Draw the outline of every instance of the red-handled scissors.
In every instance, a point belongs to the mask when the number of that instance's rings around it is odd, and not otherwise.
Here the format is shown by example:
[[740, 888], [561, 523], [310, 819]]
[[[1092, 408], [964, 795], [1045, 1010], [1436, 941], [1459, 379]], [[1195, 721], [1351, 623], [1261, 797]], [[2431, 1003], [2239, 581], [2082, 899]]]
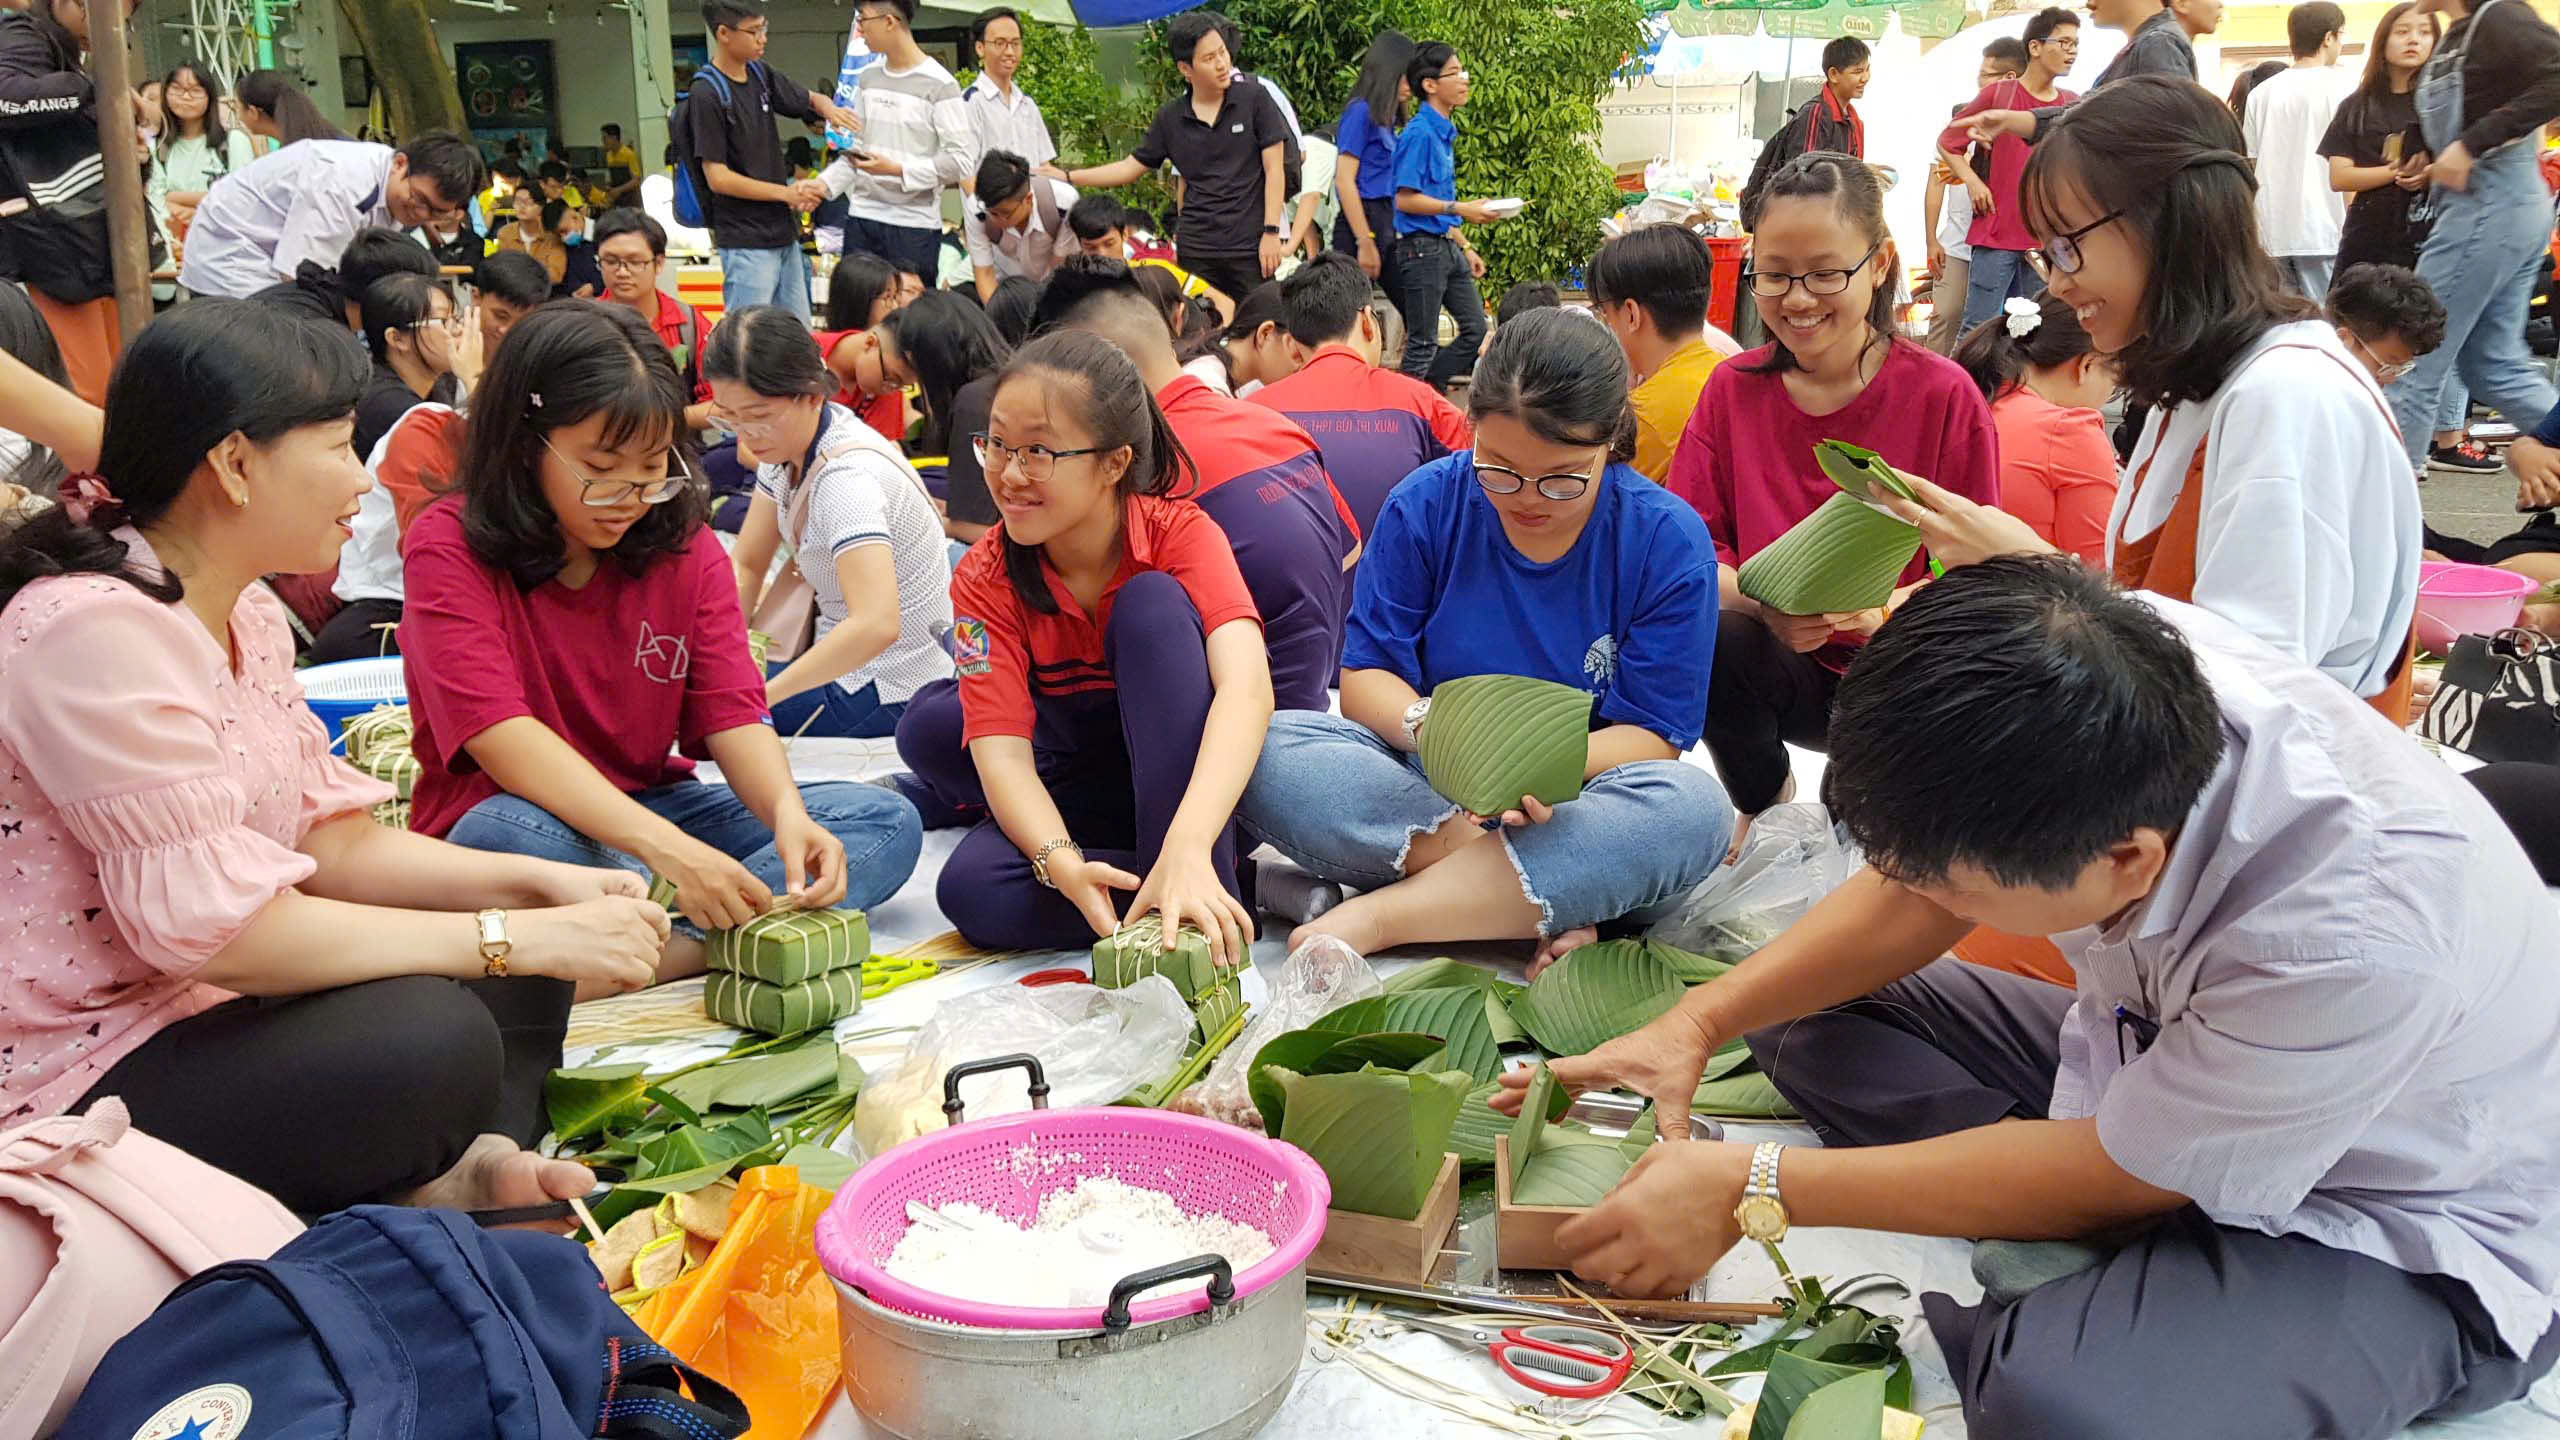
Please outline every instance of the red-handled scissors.
[[1499, 1369], [1512, 1380], [1540, 1394], [1569, 1399], [1590, 1399], [1612, 1394], [1627, 1380], [1633, 1365], [1633, 1350], [1620, 1337], [1592, 1328], [1567, 1324], [1536, 1324], [1503, 1328], [1399, 1316], [1401, 1324], [1464, 1344], [1486, 1349]]

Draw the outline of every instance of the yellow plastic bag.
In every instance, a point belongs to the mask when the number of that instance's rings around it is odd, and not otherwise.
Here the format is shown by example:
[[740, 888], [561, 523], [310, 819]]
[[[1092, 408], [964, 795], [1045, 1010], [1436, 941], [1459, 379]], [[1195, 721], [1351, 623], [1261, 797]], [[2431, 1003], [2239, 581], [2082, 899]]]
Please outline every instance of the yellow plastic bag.
[[634, 1315], [641, 1328], [680, 1359], [729, 1386], [746, 1402], [753, 1423], [746, 1440], [800, 1440], [841, 1381], [842, 1355], [838, 1332], [837, 1302], [814, 1248], [814, 1229], [833, 1192], [802, 1184], [795, 1166], [750, 1168], [740, 1179], [727, 1230], [705, 1263], [656, 1292]]

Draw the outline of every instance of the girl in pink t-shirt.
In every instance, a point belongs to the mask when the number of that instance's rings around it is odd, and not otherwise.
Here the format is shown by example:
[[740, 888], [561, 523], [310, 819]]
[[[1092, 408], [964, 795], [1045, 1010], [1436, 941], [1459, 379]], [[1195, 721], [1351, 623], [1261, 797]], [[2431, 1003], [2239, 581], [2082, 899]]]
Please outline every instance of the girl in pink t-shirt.
[[[767, 711], [765, 679], [751, 657], [730, 562], [704, 521], [705, 488], [690, 478], [682, 413], [691, 398], [666, 349], [628, 307], [568, 301], [544, 307], [515, 327], [474, 397], [460, 467], [464, 488], [421, 514], [404, 543], [408, 596], [401, 637], [421, 771], [413, 797], [415, 827], [469, 847], [617, 868], [670, 880], [690, 931], [670, 939], [659, 977], [698, 973], [704, 956], [698, 930], [739, 926], [774, 906], [872, 908], [905, 884], [921, 848], [915, 810], [890, 789], [846, 783], [796, 785]], [[696, 779], [693, 759], [715, 760], [724, 783]]]
[[2000, 446], [2000, 506], [2026, 523], [2047, 542], [2093, 566], [2106, 566], [2106, 528], [2117, 494], [2117, 462], [2100, 411], [2118, 385], [2118, 371], [2109, 357], [2098, 352], [2068, 303], [2046, 293], [2035, 300], [2009, 299], [2003, 312], [1967, 335], [1952, 356], [1990, 400]]
[[211, 298], [159, 318], [127, 351], [109, 392], [99, 473], [67, 481], [62, 503], [0, 535], [0, 872], [14, 877], [0, 889], [0, 1127], [121, 1097], [139, 1127], [314, 1214], [364, 1202], [534, 1208], [589, 1189], [586, 1172], [523, 1150], [546, 1129], [540, 1084], [562, 1045], [569, 981], [627, 990], [648, 982], [668, 923], [632, 875], [468, 850], [373, 822], [367, 811], [391, 792], [336, 760], [292, 673], [293, 643], [283, 608], [257, 577], [322, 569], [339, 550], [369, 480], [348, 442], [368, 366], [346, 332], [254, 303]]

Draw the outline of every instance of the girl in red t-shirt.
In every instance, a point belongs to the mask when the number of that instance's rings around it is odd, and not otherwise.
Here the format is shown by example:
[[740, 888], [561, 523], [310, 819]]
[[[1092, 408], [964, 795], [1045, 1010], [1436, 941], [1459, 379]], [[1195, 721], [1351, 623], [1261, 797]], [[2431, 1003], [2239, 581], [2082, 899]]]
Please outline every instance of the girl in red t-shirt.
[[862, 251], [842, 256], [830, 277], [824, 327], [816, 335], [820, 350], [841, 388], [835, 398], [891, 441], [903, 444], [909, 425], [903, 389], [883, 373], [878, 339], [869, 333], [903, 305], [899, 271], [883, 258]]
[[[700, 929], [738, 926], [775, 905], [873, 907], [902, 887], [917, 858], [921, 834], [912, 808], [885, 789], [849, 784], [796, 785], [767, 713], [764, 678], [750, 655], [730, 564], [703, 520], [703, 489], [688, 478], [682, 413], [690, 397], [666, 349], [628, 308], [563, 301], [521, 321], [475, 394], [461, 468], [465, 488], [422, 514], [405, 542], [411, 602], [401, 630], [421, 774], [413, 794], [415, 828], [469, 846], [650, 872], [676, 884], [676, 905], [696, 932], [670, 940], [661, 979], [701, 968]], [[702, 783], [678, 753], [717, 762], [725, 784]]]
[[[956, 678], [918, 690], [899, 726], [899, 749], [930, 812], [986, 816], [957, 848], [940, 876], [939, 901], [967, 940], [986, 948], [1077, 948], [1149, 911], [1206, 929], [1221, 964], [1242, 964], [1254, 923], [1238, 896], [1233, 812], [1259, 757], [1274, 707], [1260, 620], [1223, 531], [1194, 504], [1166, 497], [1190, 463], [1129, 358], [1109, 341], [1085, 332], [1058, 332], [1031, 343], [1003, 371], [978, 448], [1002, 521], [965, 556], [952, 581]], [[1136, 891], [1124, 917], [1111, 891]]]

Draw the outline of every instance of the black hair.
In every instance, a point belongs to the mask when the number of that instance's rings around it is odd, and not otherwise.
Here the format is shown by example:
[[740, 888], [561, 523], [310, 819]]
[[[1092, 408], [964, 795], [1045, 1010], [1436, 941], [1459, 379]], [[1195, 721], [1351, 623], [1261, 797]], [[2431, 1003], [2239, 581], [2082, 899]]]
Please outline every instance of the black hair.
[[1406, 101], [1400, 93], [1417, 46], [1415, 41], [1401, 32], [1391, 29], [1380, 32], [1365, 52], [1351, 96], [1366, 103], [1373, 125], [1391, 135], [1406, 119]]
[[2345, 11], [2332, 0], [2306, 0], [2290, 9], [2287, 20], [2289, 46], [2293, 56], [2298, 59], [2316, 55], [2332, 34], [2342, 35], [2347, 23]]
[[917, 0], [878, 0], [878, 3], [888, 4], [896, 12], [900, 23], [912, 27], [918, 9]]
[[2270, 328], [2318, 314], [2317, 306], [2287, 291], [2260, 241], [2254, 202], [2255, 174], [2244, 154], [2238, 120], [2209, 94], [2184, 77], [2134, 76], [2100, 88], [2061, 113], [2031, 154], [2019, 194], [2023, 217], [2038, 238], [2058, 233], [2057, 200], [2066, 187], [2085, 196], [2092, 216], [2117, 212], [2151, 265], [2136, 338], [2117, 356], [2128, 392], [2141, 402], [2161, 409], [2215, 394], [2236, 364]]
[[284, 71], [268, 69], [251, 72], [240, 79], [237, 94], [240, 104], [262, 110], [274, 119], [279, 131], [280, 143], [289, 144], [304, 140], [347, 140], [346, 133], [327, 119], [296, 78]]
[[[1163, 316], [1169, 336], [1181, 333], [1176, 328], [1181, 286], [1159, 267], [1134, 267], [1115, 257], [1077, 255], [1060, 262], [1044, 285], [1031, 332], [1036, 336], [1076, 323], [1087, 307], [1114, 297], [1136, 300]], [[1140, 268], [1157, 272], [1153, 280], [1140, 275]], [[1162, 287], [1171, 287], [1172, 302], [1165, 300]]]
[[1283, 301], [1279, 284], [1265, 281], [1234, 301], [1233, 320], [1221, 322], [1215, 307], [1203, 296], [1186, 296], [1183, 323], [1176, 345], [1176, 358], [1185, 365], [1204, 357], [1215, 357], [1227, 375], [1230, 387], [1235, 383], [1229, 347], [1239, 342], [1249, 342], [1266, 323], [1285, 329]]
[[389, 338], [393, 331], [412, 328], [432, 318], [432, 300], [443, 288], [433, 277], [405, 273], [383, 276], [360, 293], [361, 330], [372, 359], [378, 364], [390, 364]]
[[1175, 16], [1167, 26], [1167, 48], [1172, 59], [1178, 64], [1190, 63], [1201, 41], [1220, 31], [1215, 13], [1203, 10], [1191, 10]]
[[1681, 224], [1662, 223], [1642, 226], [1604, 242], [1586, 271], [1590, 297], [1604, 307], [1635, 300], [1665, 337], [1681, 337], [1704, 331], [1712, 286], [1713, 261], [1705, 243]]
[[2037, 296], [2038, 323], [2023, 340], [2010, 334], [2006, 312], [1997, 314], [1964, 336], [1950, 358], [1968, 373], [1987, 400], [1993, 400], [2022, 381], [2030, 369], [2049, 369], [2075, 361], [2096, 348], [2070, 305], [2047, 291]]
[[839, 331], [867, 329], [872, 323], [872, 312], [883, 295], [895, 295], [899, 271], [884, 258], [863, 250], [842, 254], [830, 278], [825, 311], [826, 329]]
[[2414, 271], [2398, 265], [2363, 263], [2348, 266], [2335, 277], [2324, 304], [2329, 318], [2369, 343], [2397, 335], [2415, 356], [2436, 350], [2446, 337], [2446, 310], [2428, 282]]
[[512, 156], [503, 156], [490, 167], [493, 176], [504, 177], [516, 182], [518, 189], [528, 177], [520, 160]]
[[1012, 276], [1001, 280], [984, 307], [985, 315], [1008, 347], [1019, 348], [1029, 337], [1042, 292], [1042, 284], [1025, 276]]
[[895, 273], [902, 276], [909, 275], [917, 277], [922, 282], [922, 289], [929, 292], [935, 288], [933, 273], [924, 264], [906, 256], [894, 257], [890, 262]]
[[649, 244], [654, 256], [661, 258], [666, 254], [668, 240], [665, 228], [657, 221], [636, 208], [622, 207], [606, 211], [595, 220], [591, 241], [598, 249], [607, 241], [625, 234], [637, 233], [643, 235]]
[[1821, 55], [1821, 65], [1825, 73], [1849, 69], [1870, 60], [1871, 52], [1866, 43], [1853, 36], [1844, 35], [1832, 40], [1825, 45]]
[[[1892, 343], [1896, 335], [1895, 315], [1900, 283], [1883, 251], [1892, 241], [1884, 217], [1881, 185], [1873, 170], [1857, 158], [1830, 151], [1813, 151], [1790, 159], [1770, 175], [1761, 193], [1760, 216], [1764, 221], [1770, 204], [1784, 198], [1830, 198], [1840, 218], [1875, 246], [1867, 263], [1877, 267], [1878, 277], [1868, 311], [1869, 345]], [[1783, 340], [1772, 337], [1769, 358], [1745, 368], [1755, 373], [1776, 373], [1802, 368]]]
[[2247, 99], [2258, 85], [2289, 68], [2287, 61], [2268, 59], [2241, 73], [2234, 81], [2225, 102], [2235, 118], [2244, 118]]
[[1357, 331], [1359, 317], [1371, 305], [1372, 282], [1355, 261], [1337, 252], [1327, 251], [1297, 270], [1278, 286], [1282, 320], [1288, 335], [1302, 345], [1313, 347], [1341, 340]]
[[922, 454], [948, 454], [954, 438], [949, 432], [954, 397], [963, 386], [1001, 369], [1013, 351], [985, 309], [950, 291], [932, 291], [901, 308], [882, 322], [882, 338], [896, 351], [923, 391], [926, 413]]
[[1546, 281], [1523, 281], [1509, 287], [1498, 302], [1495, 320], [1497, 325], [1506, 324], [1535, 310], [1560, 308], [1562, 304], [1562, 292], [1556, 284]]
[[2018, 72], [2023, 72], [2029, 60], [2026, 43], [2018, 38], [2004, 36], [1995, 38], [1985, 45], [1982, 52], [1985, 58], [1998, 61]]
[[406, 159], [408, 176], [432, 182], [442, 199], [462, 207], [487, 184], [488, 169], [478, 149], [469, 141], [448, 131], [432, 131], [419, 135], [400, 147], [397, 153]]
[[570, 171], [566, 164], [556, 159], [547, 160], [539, 167], [538, 178], [545, 181], [557, 180], [565, 183], [569, 179]]
[[[566, 562], [563, 530], [541, 486], [542, 465], [548, 436], [600, 413], [609, 417], [601, 438], [608, 446], [662, 440], [689, 462], [693, 443], [682, 414], [693, 397], [669, 350], [648, 322], [627, 306], [572, 300], [541, 306], [511, 330], [474, 393], [462, 449], [463, 529], [470, 548], [482, 562], [507, 573], [520, 590], [530, 590], [557, 574]], [[707, 501], [699, 486], [687, 485], [674, 500], [651, 506], [609, 552], [626, 573], [637, 577], [660, 556], [684, 550], [704, 520]]]
[[1612, 463], [1627, 463], [1634, 458], [1638, 424], [1629, 399], [1631, 374], [1625, 353], [1613, 335], [1592, 317], [1560, 309], [1535, 311], [1499, 325], [1489, 348], [1477, 364], [1467, 400], [1472, 420], [1498, 415], [1514, 418], [1542, 438], [1560, 445], [1607, 446]]
[[207, 95], [207, 108], [202, 120], [203, 138], [209, 157], [228, 169], [227, 132], [221, 113], [225, 93], [221, 80], [214, 72], [192, 60], [182, 60], [166, 71], [161, 81], [162, 92], [159, 102], [161, 126], [157, 147], [158, 154], [165, 159], [169, 144], [178, 137], [179, 123], [168, 107], [167, 90], [182, 73], [193, 77]]
[[1905, 600], [1841, 679], [1831, 715], [1824, 800], [1879, 872], [1907, 883], [1941, 883], [1957, 863], [1981, 869], [2002, 885], [2064, 890], [2093, 862], [2143, 828], [2175, 837], [2217, 766], [2224, 743], [2216, 698], [2186, 641], [2161, 614], [2068, 555], [2004, 556], [1952, 571]]
[[[2386, 53], [2391, 32], [2403, 16], [2418, 8], [2411, 0], [2401, 0], [2381, 15], [2368, 48], [2364, 70], [2356, 91], [2347, 103], [2362, 108], [2378, 102], [2392, 92], [2390, 68]], [[2432, 34], [2440, 41], [2443, 27], [2440, 19], [2431, 11], [2419, 11], [2425, 16]]]
[[1104, 235], [1127, 225], [1129, 218], [1127, 208], [1111, 196], [1098, 193], [1089, 193], [1081, 196], [1070, 209], [1067, 219], [1068, 225], [1080, 241], [1089, 242], [1101, 239]]
[[702, 345], [699, 369], [704, 380], [738, 381], [757, 394], [771, 399], [830, 396], [840, 384], [828, 368], [808, 325], [783, 306], [765, 304], [725, 314]]
[[2049, 6], [2030, 18], [2021, 38], [2023, 47], [2049, 41], [2055, 31], [2066, 26], [2076, 28], [2081, 25], [2081, 18], [2074, 11], [2057, 6]]
[[473, 284], [483, 297], [497, 300], [518, 309], [530, 309], [549, 301], [552, 289], [546, 268], [541, 261], [524, 251], [500, 251], [485, 258], [475, 270]]
[[975, 17], [970, 26], [970, 36], [973, 47], [984, 45], [987, 31], [994, 21], [1009, 19], [1027, 36], [1028, 28], [1019, 13], [1011, 7], [999, 6], [982, 12]]
[[[23, 288], [13, 285], [0, 285], [0, 351], [4, 351], [39, 375], [68, 392], [71, 386], [56, 336]], [[30, 441], [28, 451], [11, 473], [0, 477], [37, 494], [54, 496], [68, 468], [54, 451]]]
[[1455, 47], [1444, 41], [1426, 41], [1418, 43], [1407, 66], [1406, 76], [1417, 111], [1430, 103], [1430, 96], [1425, 87], [1426, 82], [1440, 79], [1449, 62], [1456, 57]]
[[434, 277], [441, 273], [432, 253], [411, 236], [385, 227], [369, 226], [357, 231], [341, 252], [336, 269], [339, 292], [347, 301], [360, 303], [368, 288], [385, 276], [402, 273]]
[[[1197, 470], [1130, 358], [1110, 340], [1089, 332], [1062, 329], [1041, 335], [1014, 355], [1001, 373], [998, 389], [1037, 372], [1092, 434], [1094, 446], [1106, 454], [1125, 446], [1132, 457], [1118, 484], [1117, 497], [1173, 494]], [[1020, 603], [1037, 614], [1057, 614], [1059, 608], [1042, 570], [1039, 547], [1020, 545], [1007, 534], [1003, 539], [1005, 568]], [[989, 474], [991, 488], [1001, 477]]]
[[786, 142], [784, 152], [786, 165], [796, 168], [814, 168], [816, 164], [816, 152], [809, 138], [804, 135], [793, 136]]
[[703, 0], [701, 13], [708, 38], [716, 40], [716, 32], [722, 28], [738, 28], [747, 22], [764, 17], [765, 9], [755, 0]]
[[113, 496], [82, 523], [58, 506], [31, 517], [0, 537], [0, 608], [32, 581], [49, 576], [95, 574], [122, 579], [165, 604], [179, 600], [184, 590], [175, 576], [127, 569], [128, 546], [110, 533], [125, 524], [148, 529], [172, 512], [208, 453], [235, 432], [261, 446], [301, 427], [349, 419], [370, 378], [370, 365], [349, 331], [270, 304], [206, 296], [160, 314], [127, 347], [108, 385], [99, 469]]
[[622, 138], [622, 129], [618, 123], [607, 122], [600, 127], [600, 133], [618, 140]]
[[563, 198], [544, 202], [541, 211], [542, 222], [546, 230], [556, 231], [570, 208], [568, 202]]
[[1003, 149], [992, 149], [983, 155], [975, 173], [975, 199], [982, 210], [1006, 203], [1028, 190], [1032, 179], [1032, 169], [1022, 156]]

